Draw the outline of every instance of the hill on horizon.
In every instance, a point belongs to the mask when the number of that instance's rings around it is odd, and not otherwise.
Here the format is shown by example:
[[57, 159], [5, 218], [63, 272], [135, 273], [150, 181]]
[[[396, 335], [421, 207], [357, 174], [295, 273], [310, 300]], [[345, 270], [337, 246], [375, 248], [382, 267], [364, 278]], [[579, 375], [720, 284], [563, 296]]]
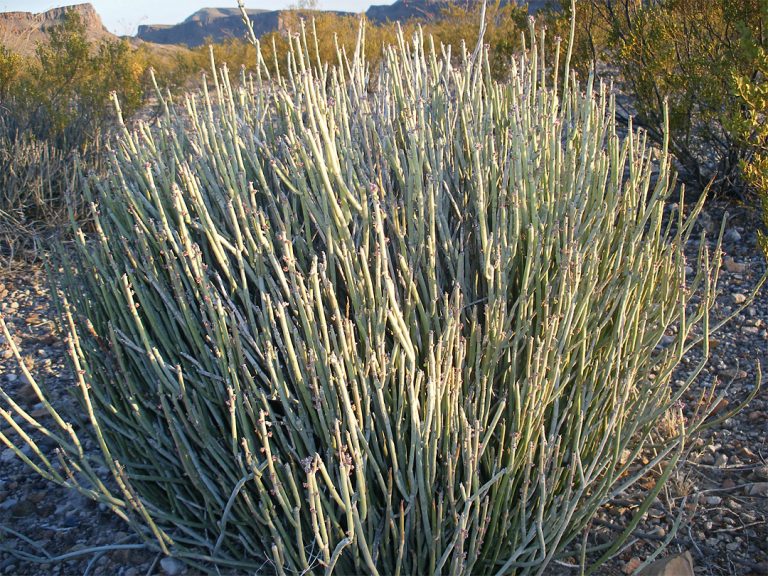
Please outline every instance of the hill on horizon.
[[[213, 7], [198, 10], [178, 24], [164, 25], [140, 25], [136, 36], [125, 36], [133, 45], [148, 43], [158, 50], [170, 49], [174, 46], [194, 48], [210, 41], [220, 42], [233, 38], [243, 38], [246, 32], [239, 9], [235, 7]], [[79, 13], [85, 25], [87, 38], [92, 41], [116, 40], [120, 37], [107, 30], [95, 8], [89, 3], [80, 3], [39, 13], [19, 11], [0, 12], [0, 44], [12, 51], [26, 56], [33, 55], [38, 44], [47, 42], [48, 32], [52, 26], [62, 22], [67, 11], [74, 10]], [[439, 20], [442, 10], [451, 5], [451, 0], [397, 0], [392, 4], [370, 6], [364, 14], [372, 23], [401, 22], [414, 18], [427, 21]], [[255, 32], [258, 37], [283, 28], [285, 16], [290, 10], [246, 9]], [[544, 6], [546, 0], [531, 0], [528, 4], [530, 12], [536, 12]], [[339, 15], [356, 15], [350, 12], [330, 11]]]
[[37, 44], [47, 42], [49, 28], [62, 22], [66, 13], [71, 10], [78, 12], [86, 28], [86, 35], [90, 41], [111, 40], [119, 38], [107, 30], [95, 8], [89, 3], [82, 3], [64, 7], [56, 8], [40, 13], [18, 11], [6, 12], [0, 12], [0, 43], [12, 51], [27, 56], [34, 54]]
[[[38, 13], [19, 11], [0, 12], [0, 44], [15, 53], [28, 57], [34, 55], [38, 45], [48, 43], [50, 30], [53, 26], [63, 23], [65, 15], [70, 11], [74, 11], [78, 13], [85, 27], [85, 35], [90, 42], [111, 41], [120, 40], [120, 36], [114, 34], [105, 27], [99, 14], [91, 3], [81, 3], [52, 9]], [[134, 46], [145, 45], [154, 51], [164, 53], [175, 53], [180, 47], [169, 45], [160, 45], [131, 36], [121, 37], [126, 39]]]
[[[203, 44], [210, 40], [219, 42], [232, 38], [242, 38], [246, 31], [238, 8], [202, 8], [182, 22], [174, 25], [140, 25], [136, 36], [143, 40], [164, 44], [182, 44], [192, 48]], [[404, 22], [411, 19], [430, 21], [439, 19], [443, 10], [453, 4], [454, 0], [396, 0], [393, 4], [372, 5], [363, 13], [374, 25], [389, 22]], [[281, 29], [283, 25], [283, 16], [290, 10], [267, 10], [249, 9], [248, 14], [255, 32], [259, 36]], [[535, 12], [543, 8], [547, 0], [532, 0], [528, 2], [529, 12]], [[357, 13], [337, 11], [326, 11], [341, 15], [355, 16]], [[463, 0], [463, 4], [480, 0]]]

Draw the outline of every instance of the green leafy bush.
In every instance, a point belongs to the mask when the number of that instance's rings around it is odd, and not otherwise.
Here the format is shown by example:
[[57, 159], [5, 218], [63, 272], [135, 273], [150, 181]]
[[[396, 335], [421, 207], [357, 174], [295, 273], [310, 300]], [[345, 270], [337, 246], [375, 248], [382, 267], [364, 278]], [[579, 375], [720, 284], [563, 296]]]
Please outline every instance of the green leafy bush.
[[[768, 227], [768, 47], [759, 45], [754, 42], [746, 42], [751, 49], [750, 57], [755, 64], [755, 70], [748, 75], [734, 73], [733, 78], [741, 106], [740, 112], [732, 121], [733, 131], [740, 140], [742, 148], [747, 152], [741, 160], [741, 170], [746, 183], [758, 196], [762, 203], [763, 221]], [[763, 250], [768, 254], [768, 243], [765, 236], [761, 236]], [[768, 7], [764, 8], [768, 17]]]
[[[764, 87], [766, 82], [764, 54], [768, 44], [768, 4], [762, 0], [661, 0], [657, 2], [636, 2], [632, 0], [590, 0], [576, 4], [577, 39], [574, 50], [577, 64], [584, 71], [597, 59], [617, 69], [621, 86], [626, 92], [636, 115], [636, 123], [645, 127], [658, 143], [664, 136], [664, 107], [669, 107], [670, 148], [680, 162], [683, 177], [701, 189], [714, 179], [715, 190], [734, 197], [746, 198], [754, 181], [745, 172], [756, 152], [764, 147], [765, 137], [757, 138], [742, 131], [745, 120], [758, 119], [764, 126], [766, 109], [754, 108], [740, 87], [738, 79]], [[561, 27], [568, 26], [570, 11], [566, 5], [559, 23]]]
[[9, 50], [5, 45], [0, 44], [0, 103], [7, 98], [12, 87], [20, 75], [23, 67], [23, 58]]
[[142, 76], [144, 72], [140, 62], [134, 60], [127, 42], [123, 40], [95, 42], [88, 39], [82, 18], [76, 11], [67, 11], [63, 22], [50, 28], [48, 43], [38, 46], [36, 66], [31, 75], [35, 78], [28, 83], [29, 98], [37, 107], [37, 113], [44, 119], [25, 128], [33, 130], [38, 137], [46, 139], [67, 150], [81, 150], [102, 140], [114, 117], [110, 105], [110, 92], [117, 92], [127, 115], [138, 109], [142, 101], [143, 87]]
[[[687, 422], [677, 402], [687, 387], [670, 388], [670, 374], [684, 353], [700, 341], [706, 350], [720, 251], [711, 256], [702, 243], [695, 274], [686, 280], [684, 251], [694, 220], [665, 214], [665, 198], [673, 185], [668, 154], [648, 149], [644, 135], [616, 136], [611, 97], [561, 76], [550, 85], [536, 46], [514, 59], [510, 83], [494, 83], [486, 50], [462, 51], [457, 66], [420, 35], [387, 49], [373, 86], [359, 50], [339, 67], [322, 67], [301, 34], [293, 38], [289, 65], [267, 83], [263, 58], [256, 77], [233, 84], [225, 71], [214, 75], [214, 87], [168, 108], [157, 126], [125, 129], [114, 150], [110, 175], [82, 180], [92, 204], [93, 232], [77, 229], [78, 249], [63, 256], [62, 303], [84, 417], [59, 414], [39, 392], [57, 426], [42, 430], [61, 446], [59, 461], [48, 461], [34, 445], [32, 459], [1, 437], [41, 474], [107, 504], [160, 550], [199, 565], [273, 572], [496, 574], [537, 572], [574, 546], [599, 506], [667, 461], [638, 518], [659, 491], [685, 441], [708, 411]], [[86, 424], [101, 448], [103, 463], [84, 454], [70, 421]], [[620, 545], [626, 535], [603, 547], [595, 568]], [[2, 412], [18, 431], [28, 415], [16, 405], [17, 420]], [[118, 488], [105, 484], [95, 470], [108, 467]], [[669, 348], [659, 344], [672, 325], [678, 329]]]

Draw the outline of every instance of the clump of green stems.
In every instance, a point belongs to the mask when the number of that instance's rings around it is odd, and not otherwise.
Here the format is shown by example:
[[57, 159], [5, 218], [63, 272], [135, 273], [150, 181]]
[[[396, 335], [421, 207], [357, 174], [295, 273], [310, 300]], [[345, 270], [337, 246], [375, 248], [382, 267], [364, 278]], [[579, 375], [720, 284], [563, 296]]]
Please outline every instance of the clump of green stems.
[[[707, 347], [721, 248], [710, 255], [704, 241], [688, 280], [683, 249], [693, 230], [694, 217], [665, 213], [665, 201], [674, 183], [667, 151], [648, 148], [644, 134], [616, 135], [613, 98], [604, 87], [580, 86], [560, 60], [544, 65], [544, 36], [531, 29], [530, 48], [514, 60], [509, 82], [492, 82], [485, 48], [437, 48], [420, 34], [389, 49], [374, 76], [359, 51], [323, 68], [305, 31], [292, 37], [293, 51], [278, 73], [271, 75], [260, 57], [258, 72], [234, 85], [224, 67], [179, 105], [163, 97], [164, 114], [155, 125], [123, 130], [113, 151], [110, 176], [83, 178], [82, 186], [91, 203], [92, 231], [78, 228], [75, 253], [64, 255], [61, 300], [85, 423], [101, 449], [101, 461], [86, 453], [71, 423], [38, 391], [52, 418], [46, 428], [2, 391], [12, 410], [1, 413], [21, 439], [1, 438], [39, 473], [107, 504], [161, 551], [200, 566], [288, 573], [447, 574], [539, 574], [570, 545], [602, 561], [613, 553], [633, 528], [602, 549], [587, 550], [580, 537], [599, 507], [653, 470], [662, 472], [635, 519], [645, 511], [707, 411], [668, 434], [657, 434], [657, 421], [672, 411], [697, 373], [675, 390], [669, 386], [671, 372], [691, 346]], [[26, 432], [31, 426], [59, 443], [57, 459], [49, 461]], [[677, 328], [672, 345], [659, 346], [672, 326]], [[108, 467], [114, 483], [101, 481], [99, 465]]]

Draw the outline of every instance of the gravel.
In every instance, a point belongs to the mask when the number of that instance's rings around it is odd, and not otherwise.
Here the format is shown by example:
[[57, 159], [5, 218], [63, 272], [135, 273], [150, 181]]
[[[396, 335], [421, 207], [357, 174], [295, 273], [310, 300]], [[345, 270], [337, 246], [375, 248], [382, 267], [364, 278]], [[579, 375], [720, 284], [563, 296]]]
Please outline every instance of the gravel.
[[[668, 482], [634, 531], [626, 546], [611, 561], [600, 574], [629, 574], [668, 543], [658, 557], [689, 551], [693, 559], [696, 575], [768, 575], [768, 387], [762, 387], [747, 407], [734, 415], [729, 413], [756, 388], [757, 362], [768, 356], [768, 291], [762, 290], [753, 303], [737, 314], [736, 319], [710, 339], [711, 358], [684, 400], [688, 414], [715, 382], [727, 391], [724, 398], [716, 407], [711, 428], [693, 442]], [[41, 479], [0, 442], [0, 574], [37, 575], [93, 574], [114, 576], [165, 575], [172, 576], [194, 573], [176, 560], [163, 558], [143, 543], [116, 516], [94, 502]], [[0, 271], [0, 308], [31, 371], [60, 406], [72, 401], [67, 391], [75, 383], [66, 360], [67, 344], [57, 326], [43, 267], [31, 265]], [[719, 223], [726, 208], [732, 213], [724, 237], [726, 257], [720, 279], [715, 319], [725, 317], [742, 306], [766, 267], [757, 243], [758, 218], [751, 211], [713, 201], [706, 208], [705, 224]], [[653, 481], [651, 477], [602, 508], [589, 530], [590, 542], [609, 542], [628, 526]], [[0, 386], [37, 418], [46, 414], [0, 334]], [[684, 359], [672, 382], [681, 382], [700, 360], [700, 353], [694, 349]], [[577, 555], [554, 564], [550, 574], [576, 574]], [[15, 436], [4, 420], [0, 420], [0, 433]], [[43, 449], [53, 455], [53, 445], [42, 441]]]

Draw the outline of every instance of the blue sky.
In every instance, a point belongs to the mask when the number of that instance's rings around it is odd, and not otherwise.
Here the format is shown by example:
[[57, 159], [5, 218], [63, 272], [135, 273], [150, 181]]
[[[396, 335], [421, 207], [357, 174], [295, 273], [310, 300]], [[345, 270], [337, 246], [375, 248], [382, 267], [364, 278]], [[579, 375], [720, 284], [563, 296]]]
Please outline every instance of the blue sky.
[[[101, 16], [106, 27], [114, 33], [122, 35], [135, 33], [137, 26], [141, 24], [167, 24], [178, 23], [197, 10], [206, 7], [237, 7], [237, 0], [89, 0]], [[56, 7], [74, 4], [84, 0], [74, 0], [59, 2], [52, 0], [0, 0], [0, 12], [11, 11], [40, 12]], [[395, 0], [320, 0], [320, 8], [356, 12], [362, 12], [371, 4], [390, 4]], [[291, 4], [297, 4], [296, 0], [245, 0], [246, 8], [277, 9], [284, 8]]]

